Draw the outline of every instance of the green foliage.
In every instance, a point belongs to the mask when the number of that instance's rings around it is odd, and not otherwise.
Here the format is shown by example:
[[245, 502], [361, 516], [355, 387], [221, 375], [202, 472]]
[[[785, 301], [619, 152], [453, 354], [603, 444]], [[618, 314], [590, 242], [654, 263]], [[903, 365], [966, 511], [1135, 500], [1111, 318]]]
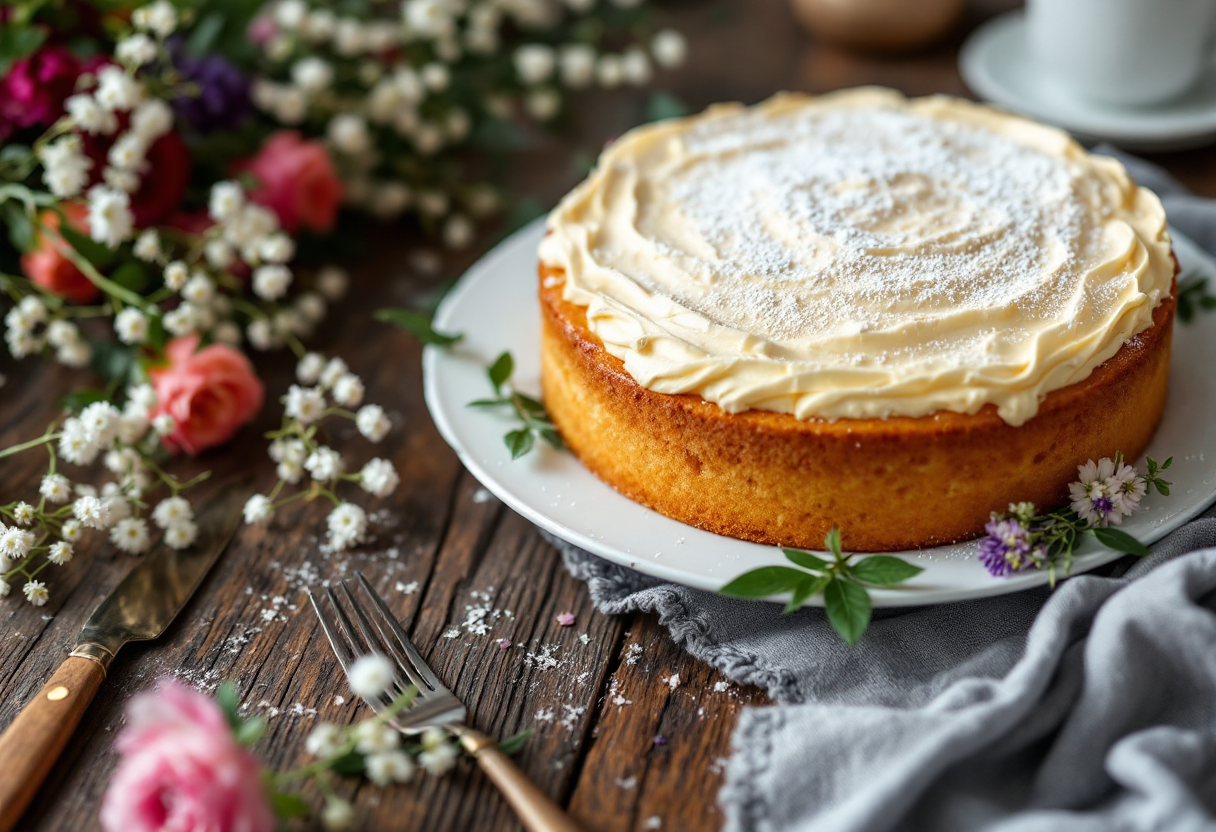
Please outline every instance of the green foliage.
[[424, 344], [446, 347], [458, 342], [463, 338], [463, 334], [448, 334], [439, 332], [433, 328], [432, 320], [433, 316], [425, 312], [402, 308], [380, 309], [375, 314], [375, 319], [391, 324], [408, 333]]
[[1193, 274], [1182, 276], [1178, 282], [1177, 307], [1177, 316], [1183, 323], [1189, 323], [1199, 311], [1210, 311], [1216, 308], [1216, 296], [1208, 293], [1208, 278]]
[[871, 615], [871, 602], [868, 592], [859, 584], [845, 579], [837, 578], [828, 581], [823, 591], [826, 615], [834, 628], [850, 647], [854, 646], [868, 627]]
[[643, 122], [648, 123], [669, 119], [683, 117], [689, 115], [689, 108], [684, 102], [674, 95], [665, 91], [659, 90], [652, 93], [647, 102]]
[[0, 75], [7, 73], [15, 62], [30, 55], [38, 49], [46, 39], [47, 31], [40, 27], [33, 27], [10, 22], [0, 27]]
[[538, 439], [556, 450], [564, 450], [564, 443], [548, 415], [541, 401], [513, 390], [504, 390], [514, 370], [514, 360], [509, 352], [504, 352], [487, 368], [487, 376], [495, 394], [492, 398], [478, 399], [468, 403], [469, 407], [487, 409], [510, 408], [522, 425], [504, 434], [504, 442], [510, 453], [513, 461], [529, 453]]
[[271, 807], [276, 816], [281, 819], [286, 819], [307, 817], [310, 813], [309, 807], [302, 797], [296, 793], [278, 792], [271, 792], [270, 797]]
[[497, 745], [498, 750], [507, 755], [512, 756], [520, 751], [535, 732], [534, 729], [528, 729], [511, 736], [499, 742]]
[[1099, 527], [1090, 530], [1096, 539], [1104, 545], [1111, 549], [1137, 555], [1144, 556], [1150, 554], [1149, 548], [1125, 531], [1111, 527]]

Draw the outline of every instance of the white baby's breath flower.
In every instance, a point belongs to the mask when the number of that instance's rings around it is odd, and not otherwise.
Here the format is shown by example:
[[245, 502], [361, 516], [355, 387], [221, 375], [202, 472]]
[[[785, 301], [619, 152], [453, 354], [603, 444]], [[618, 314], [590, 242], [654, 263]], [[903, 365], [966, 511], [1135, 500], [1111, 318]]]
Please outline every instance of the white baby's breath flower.
[[424, 216], [439, 217], [447, 213], [449, 208], [449, 200], [447, 194], [437, 190], [423, 190], [418, 193], [417, 198], [418, 209]]
[[74, 550], [72, 544], [66, 541], [58, 541], [50, 546], [47, 557], [50, 562], [55, 565], [64, 565], [72, 560], [74, 554]]
[[365, 464], [360, 473], [360, 485], [367, 492], [378, 497], [387, 497], [395, 491], [399, 483], [399, 477], [393, 465], [387, 460], [376, 458]]
[[596, 79], [602, 88], [609, 89], [617, 87], [622, 83], [624, 75], [620, 57], [616, 55], [604, 55], [597, 61], [596, 72]]
[[14, 562], [23, 560], [29, 553], [35, 543], [35, 537], [32, 532], [13, 527], [0, 527], [0, 552], [0, 556]]
[[144, 408], [149, 410], [155, 406], [157, 401], [157, 397], [154, 389], [151, 384], [145, 383], [141, 383], [127, 387], [126, 394], [128, 401], [135, 403]]
[[13, 518], [14, 522], [21, 526], [27, 526], [31, 524], [35, 518], [36, 512], [35, 507], [23, 501], [16, 504], [13, 509]]
[[363, 540], [366, 531], [367, 523], [366, 514], [361, 507], [352, 504], [343, 502], [332, 511], [326, 520], [329, 532], [329, 543], [335, 549], [339, 550], [351, 547]]
[[456, 28], [455, 15], [456, 7], [446, 0], [406, 0], [402, 4], [403, 19], [411, 33], [421, 38], [434, 40], [448, 38], [454, 35]]
[[111, 528], [110, 537], [114, 545], [121, 550], [130, 554], [140, 554], [146, 551], [151, 545], [151, 540], [146, 522], [139, 518], [130, 517], [120, 520]]
[[271, 301], [281, 298], [286, 292], [292, 280], [292, 273], [287, 267], [277, 264], [272, 264], [259, 267], [253, 272], [253, 289], [258, 296]]
[[244, 521], [248, 524], [264, 525], [269, 522], [273, 515], [273, 503], [267, 496], [260, 494], [255, 494], [248, 499], [243, 510]]
[[115, 190], [131, 194], [139, 190], [142, 183], [139, 174], [132, 170], [126, 170], [111, 166], [105, 168], [103, 172], [103, 178], [106, 185]]
[[163, 40], [171, 35], [177, 27], [178, 19], [176, 9], [168, 0], [157, 0], [152, 3], [135, 9], [131, 15], [132, 24], [139, 29], [152, 32], [155, 36]]
[[389, 752], [398, 748], [400, 743], [400, 734], [391, 727], [371, 720], [367, 720], [356, 725], [353, 732], [356, 743], [356, 750], [364, 754], [372, 754]]
[[296, 368], [296, 376], [301, 383], [309, 385], [316, 384], [325, 366], [325, 357], [317, 352], [309, 352], [301, 359]]
[[395, 782], [400, 783], [406, 782], [413, 778], [415, 766], [412, 760], [403, 752], [397, 750], [383, 753], [372, 754], [366, 758], [366, 768], [368, 777], [377, 785], [383, 787]]
[[137, 308], [129, 306], [123, 309], [115, 316], [113, 324], [115, 332], [120, 341], [127, 344], [141, 344], [148, 338], [149, 326], [146, 316]]
[[132, 133], [138, 136], [145, 142], [149, 144], [171, 131], [173, 124], [173, 112], [167, 103], [160, 99], [149, 99], [137, 106], [131, 115], [130, 128]]
[[329, 723], [321, 723], [311, 731], [305, 741], [305, 749], [308, 753], [323, 759], [329, 759], [340, 755], [345, 749], [343, 733], [339, 726]]
[[678, 67], [684, 63], [687, 55], [687, 41], [681, 33], [672, 29], [664, 29], [657, 32], [651, 40], [651, 52], [655, 60], [661, 67], [670, 69]]
[[310, 56], [297, 61], [291, 68], [291, 76], [294, 83], [299, 89], [308, 94], [315, 94], [323, 91], [331, 85], [333, 80], [333, 67], [320, 57]]
[[97, 497], [89, 496], [78, 497], [73, 506], [73, 515], [85, 527], [104, 530], [109, 527], [111, 520], [111, 509]]
[[118, 126], [117, 118], [112, 111], [100, 105], [92, 95], [86, 94], [79, 94], [69, 97], [65, 102], [65, 108], [69, 115], [80, 129], [92, 135], [109, 135], [116, 131]]
[[540, 121], [547, 121], [552, 119], [560, 112], [561, 96], [553, 89], [538, 89], [528, 94], [525, 100], [525, 107], [530, 115]]
[[322, 826], [329, 832], [349, 832], [353, 827], [355, 819], [353, 806], [346, 800], [336, 797], [328, 797], [321, 815]]
[[308, 323], [317, 324], [325, 318], [327, 311], [326, 301], [316, 292], [305, 292], [296, 298], [294, 308]]
[[428, 63], [421, 68], [420, 77], [423, 84], [427, 89], [437, 92], [445, 90], [450, 85], [450, 73], [447, 67], [439, 63]]
[[100, 185], [92, 187], [88, 194], [88, 222], [91, 239], [115, 249], [130, 236], [134, 228], [134, 218], [130, 209], [130, 198], [127, 193]]
[[341, 377], [349, 372], [349, 368], [345, 361], [339, 357], [332, 357], [326, 364], [320, 374], [319, 380], [323, 388], [332, 388]]
[[621, 63], [623, 78], [627, 83], [637, 86], [642, 86], [647, 84], [652, 80], [653, 72], [650, 60], [646, 53], [640, 48], [634, 47], [625, 51], [622, 56]]
[[369, 404], [360, 408], [356, 415], [356, 426], [360, 433], [366, 438], [375, 443], [381, 442], [391, 429], [391, 423], [384, 411], [379, 405]]
[[209, 241], [204, 245], [204, 257], [212, 267], [223, 270], [228, 269], [233, 263], [235, 259], [235, 253], [231, 244], [226, 240], [217, 238]]
[[189, 546], [196, 540], [198, 532], [196, 524], [192, 521], [182, 521], [171, 526], [165, 530], [163, 539], [166, 545], [174, 549], [183, 549]]
[[372, 192], [367, 206], [371, 213], [379, 219], [388, 220], [400, 216], [409, 205], [412, 197], [412, 192], [407, 184], [394, 180], [378, 183]]
[[297, 29], [303, 22], [308, 12], [307, 4], [301, 0], [284, 0], [273, 7], [273, 13], [274, 21], [282, 28], [289, 31]]
[[[147, 410], [132, 402], [128, 402], [123, 411], [119, 421], [118, 437], [120, 441], [129, 445], [134, 445], [146, 434], [149, 427], [149, 415]], [[136, 454], [136, 465], [133, 470], [142, 470], [142, 463]]]
[[372, 653], [360, 657], [351, 664], [348, 673], [348, 681], [353, 692], [363, 698], [376, 698], [387, 692], [394, 681], [395, 671], [392, 662], [385, 656], [379, 653]]
[[280, 479], [290, 484], [297, 484], [303, 476], [303, 467], [301, 462], [286, 460], [279, 463], [276, 469], [276, 476]]
[[215, 294], [215, 286], [212, 280], [203, 273], [195, 273], [181, 289], [182, 296], [192, 303], [200, 306], [208, 304], [213, 298]]
[[79, 195], [88, 182], [89, 172], [93, 166], [92, 160], [84, 155], [79, 136], [70, 134], [40, 148], [39, 157], [43, 165], [43, 180], [52, 193], [62, 198], [71, 198]]
[[59, 455], [67, 462], [78, 465], [87, 465], [92, 463], [99, 452], [100, 447], [96, 441], [76, 418], [68, 418], [64, 424], [58, 446]]
[[295, 87], [286, 87], [281, 89], [274, 103], [273, 114], [282, 123], [292, 125], [301, 123], [307, 115], [307, 107], [308, 99], [303, 91]]
[[155, 524], [162, 529], [166, 529], [173, 525], [185, 521], [194, 520], [193, 508], [186, 499], [179, 496], [175, 496], [164, 499], [157, 505], [152, 514], [152, 518]]
[[289, 389], [284, 401], [286, 415], [290, 418], [295, 419], [304, 424], [310, 424], [320, 418], [326, 407], [326, 401], [320, 389], [293, 385]]
[[47, 343], [55, 347], [62, 347], [72, 342], [80, 340], [80, 333], [75, 324], [65, 320], [53, 320], [48, 326], [46, 334]]
[[334, 301], [339, 300], [345, 295], [349, 281], [348, 273], [342, 268], [333, 265], [321, 268], [317, 275], [317, 289], [327, 300]]
[[313, 10], [307, 15], [300, 28], [301, 33], [305, 38], [314, 43], [321, 43], [331, 38], [336, 25], [336, 18], [333, 12], [324, 8]]
[[107, 487], [103, 488], [102, 503], [109, 515], [109, 525], [112, 525], [131, 516], [132, 508], [126, 497], [117, 491], [118, 483], [107, 483]]
[[146, 262], [153, 262], [159, 260], [163, 254], [158, 233], [152, 229], [146, 229], [137, 237], [133, 247], [133, 252], [136, 257]]
[[269, 320], [264, 318], [252, 320], [245, 331], [251, 345], [256, 349], [266, 351], [279, 345], [280, 340]]
[[16, 312], [25, 320], [25, 326], [32, 326], [46, 321], [48, 317], [48, 311], [44, 302], [38, 296], [30, 295], [23, 298], [10, 313]]
[[0, 597], [8, 597], [10, 594], [12, 589], [11, 584], [2, 578], [0, 578]]
[[152, 430], [159, 436], [166, 436], [172, 433], [175, 428], [175, 422], [172, 416], [166, 413], [162, 413], [154, 417], [151, 421]]
[[71, 498], [71, 484], [65, 476], [57, 473], [53, 474], [48, 473], [41, 481], [39, 489], [39, 494], [53, 504], [64, 504]]
[[245, 203], [245, 197], [243, 189], [238, 182], [227, 180], [215, 183], [210, 190], [208, 207], [210, 216], [218, 222], [223, 223], [231, 221], [238, 216]]
[[335, 116], [330, 120], [327, 129], [327, 135], [330, 142], [341, 152], [348, 155], [355, 156], [365, 153], [371, 148], [372, 140], [367, 128], [367, 124], [362, 117], [351, 113], [343, 113]]
[[185, 302], [162, 316], [162, 323], [166, 331], [175, 336], [181, 337], [193, 334], [198, 329], [200, 321], [197, 307], [190, 303]]
[[61, 528], [60, 533], [63, 539], [70, 542], [75, 542], [80, 539], [82, 532], [82, 525], [78, 520], [72, 519], [66, 520]]
[[28, 602], [37, 607], [43, 606], [47, 603], [49, 596], [45, 583], [35, 580], [28, 580], [23, 587], [23, 592]]
[[106, 109], [112, 111], [124, 111], [133, 109], [142, 99], [145, 91], [142, 84], [118, 66], [107, 65], [100, 68], [97, 73], [98, 86], [95, 95], [97, 102]]
[[475, 235], [475, 229], [472, 222], [462, 214], [453, 214], [444, 223], [442, 234], [444, 244], [452, 249], [458, 250], [466, 248], [472, 243]]
[[541, 44], [527, 44], [518, 48], [513, 55], [513, 60], [516, 72], [522, 82], [530, 85], [545, 82], [553, 75], [557, 61], [557, 57], [552, 47]]
[[428, 156], [435, 154], [443, 147], [445, 138], [444, 133], [438, 126], [430, 122], [421, 122], [415, 127], [410, 136], [415, 148], [421, 155]]
[[89, 437], [100, 446], [106, 446], [112, 441], [116, 434], [118, 427], [118, 421], [121, 415], [117, 408], [109, 402], [93, 402], [85, 407], [76, 418]]
[[110, 165], [121, 170], [130, 171], [138, 171], [142, 169], [146, 160], [148, 144], [142, 137], [132, 131], [122, 135], [111, 147], [107, 155], [107, 160]]
[[362, 402], [365, 390], [362, 380], [354, 374], [346, 373], [337, 379], [333, 387], [333, 397], [335, 402], [345, 407], [358, 407]]
[[327, 482], [336, 478], [343, 473], [343, 462], [340, 455], [332, 449], [326, 446], [320, 446], [309, 455], [304, 462], [304, 466], [314, 480], [321, 482]]
[[173, 261], [166, 265], [163, 274], [163, 279], [166, 287], [174, 291], [180, 290], [185, 284], [189, 278], [189, 270], [185, 263], [181, 261]]
[[276, 233], [268, 236], [263, 239], [258, 249], [259, 256], [264, 263], [281, 264], [289, 262], [295, 255], [295, 245], [291, 238], [282, 233]]
[[90, 363], [92, 352], [90, 345], [81, 339], [60, 346], [56, 353], [56, 358], [60, 363], [73, 368], [81, 368]]
[[455, 767], [458, 756], [457, 750], [451, 744], [445, 743], [435, 748], [426, 750], [419, 754], [417, 759], [418, 763], [429, 773], [436, 776], [441, 776], [449, 772]]

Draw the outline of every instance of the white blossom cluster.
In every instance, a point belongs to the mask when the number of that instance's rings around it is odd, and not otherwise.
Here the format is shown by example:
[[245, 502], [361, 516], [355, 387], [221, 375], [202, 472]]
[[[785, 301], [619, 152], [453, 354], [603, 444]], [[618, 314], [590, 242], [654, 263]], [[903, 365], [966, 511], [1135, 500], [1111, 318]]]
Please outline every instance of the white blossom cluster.
[[[47, 585], [36, 577], [49, 565], [60, 566], [72, 561], [75, 547], [87, 529], [104, 531], [115, 548], [134, 555], [148, 551], [153, 542], [153, 527], [160, 529], [164, 544], [179, 549], [191, 545], [198, 535], [191, 504], [179, 493], [189, 486], [162, 472], [152, 460], [159, 438], [174, 429], [173, 419], [165, 415], [150, 416], [157, 399], [149, 384], [130, 386], [122, 410], [107, 401], [92, 402], [28, 447], [45, 446], [50, 458], [49, 470], [41, 480], [37, 505], [21, 501], [0, 507], [0, 569], [0, 597], [9, 595], [13, 581], [24, 577], [23, 595], [37, 607], [49, 600]], [[57, 469], [59, 461], [87, 467], [99, 459], [114, 478], [100, 487], [72, 481]], [[148, 513], [152, 524], [142, 516], [152, 504], [148, 499], [162, 487], [169, 492]]]
[[[337, 550], [353, 547], [365, 539], [369, 522], [365, 510], [357, 505], [340, 499], [336, 492], [343, 482], [356, 482], [367, 494], [382, 498], [391, 495], [399, 485], [399, 475], [390, 461], [380, 458], [371, 459], [356, 472], [349, 472], [346, 462], [338, 451], [320, 441], [316, 426], [329, 417], [351, 419], [362, 436], [374, 443], [380, 443], [391, 429], [391, 421], [379, 405], [364, 403], [364, 384], [339, 357], [327, 358], [318, 353], [307, 353], [296, 367], [297, 384], [293, 384], [282, 399], [285, 413], [282, 428], [273, 433], [268, 452], [276, 467], [278, 481], [269, 495], [256, 494], [247, 501], [244, 510], [245, 523], [267, 524], [278, 508], [302, 498], [326, 497], [335, 504], [327, 519], [328, 545]], [[285, 487], [300, 485], [307, 474], [308, 488], [284, 496]]]
[[[408, 750], [402, 747], [402, 733], [388, 724], [393, 713], [409, 704], [413, 694], [398, 695], [395, 689], [395, 671], [390, 660], [381, 654], [372, 653], [356, 659], [349, 668], [348, 678], [352, 691], [366, 699], [393, 700], [386, 710], [377, 716], [349, 726], [321, 723], [314, 728], [305, 741], [305, 751], [323, 760], [336, 760], [353, 753], [363, 757], [366, 775], [376, 785], [382, 787], [411, 780], [419, 767], [436, 776], [443, 776], [455, 767], [460, 752], [442, 728], [431, 728], [423, 733], [417, 746]], [[325, 828], [336, 831], [348, 829], [353, 819], [353, 809], [347, 801], [331, 795], [321, 816]]]
[[26, 295], [5, 314], [5, 343], [15, 359], [38, 353], [48, 347], [53, 349], [57, 360], [65, 365], [76, 368], [86, 366], [90, 361], [92, 352], [88, 343], [82, 336], [77, 326], [56, 312], [52, 312], [45, 301], [37, 295]]
[[[402, 0], [399, 19], [362, 19], [335, 13], [329, 4], [307, 0], [281, 0], [269, 10], [267, 22], [273, 33], [263, 44], [266, 72], [252, 86], [255, 105], [286, 125], [320, 122], [346, 184], [346, 202], [384, 220], [412, 212], [450, 248], [461, 249], [474, 240], [474, 221], [497, 211], [501, 201], [493, 187], [451, 177], [432, 161], [437, 154], [465, 143], [483, 120], [511, 118], [517, 107], [535, 120], [550, 121], [560, 113], [564, 92], [595, 86], [648, 85], [657, 68], [675, 68], [683, 63], [688, 48], [682, 35], [670, 28], [615, 52], [585, 38], [603, 26], [577, 27], [599, 12], [593, 0]], [[602, 5], [632, 10], [641, 0], [601, 0]], [[479, 90], [475, 103], [469, 100], [468, 89]]]

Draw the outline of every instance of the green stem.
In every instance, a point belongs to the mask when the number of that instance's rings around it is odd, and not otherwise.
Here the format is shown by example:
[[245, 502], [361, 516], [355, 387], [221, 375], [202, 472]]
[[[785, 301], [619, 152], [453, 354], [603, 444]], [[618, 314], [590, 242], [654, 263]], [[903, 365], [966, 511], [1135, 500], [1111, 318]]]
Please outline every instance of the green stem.
[[46, 433], [40, 437], [8, 448], [0, 451], [0, 459], [1, 459], [55, 440], [61, 437], [62, 434], [52, 433], [56, 425], [54, 422], [49, 425]]

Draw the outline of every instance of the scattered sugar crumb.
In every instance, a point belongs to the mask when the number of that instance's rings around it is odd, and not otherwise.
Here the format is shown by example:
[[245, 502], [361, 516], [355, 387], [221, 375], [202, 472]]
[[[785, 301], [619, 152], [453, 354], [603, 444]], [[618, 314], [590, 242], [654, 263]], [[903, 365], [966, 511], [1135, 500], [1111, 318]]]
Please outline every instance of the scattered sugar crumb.
[[559, 661], [554, 655], [558, 648], [557, 644], [548, 644], [542, 646], [539, 652], [528, 652], [526, 655], [525, 664], [529, 666], [534, 666], [542, 670], [549, 670], [558, 667]]
[[587, 645], [590, 643], [590, 638], [587, 633], [583, 633], [579, 635], [579, 639], [582, 644]]
[[729, 688], [729, 683], [723, 681], [719, 681], [714, 684], [713, 688], [714, 692], [726, 692]]
[[546, 722], [552, 722], [556, 715], [555, 711], [550, 708], [542, 708], [537, 711], [534, 717], [537, 721]]
[[641, 657], [643, 650], [639, 643], [634, 642], [629, 645], [626, 650], [626, 664], [629, 666], [633, 666], [637, 664]]
[[679, 686], [681, 682], [679, 674], [673, 674], [669, 677], [664, 677], [664, 681], [668, 684], [670, 688], [674, 690]]
[[647, 818], [645, 822], [644, 827], [647, 829], [655, 830], [660, 829], [662, 825], [662, 820], [658, 815]]
[[563, 704], [563, 714], [560, 723], [562, 727], [569, 731], [573, 731], [580, 717], [586, 712], [586, 708], [582, 706], [573, 706], [569, 704]]
[[404, 583], [397, 581], [395, 587], [396, 591], [400, 592], [406, 595], [412, 595], [419, 589], [419, 581], [412, 581], [408, 583]]
[[447, 631], [443, 634], [443, 638], [448, 639], [454, 639], [460, 637], [460, 631], [454, 628]]
[[713, 774], [720, 774], [725, 768], [728, 762], [727, 757], [715, 757], [708, 768], [709, 772]]
[[483, 487], [477, 489], [472, 496], [473, 502], [477, 504], [482, 504], [491, 500], [493, 496], [490, 491], [489, 491]]
[[616, 778], [615, 782], [617, 786], [625, 790], [633, 790], [637, 785], [638, 780], [636, 776], [631, 776], [627, 778]]
[[345, 697], [341, 695], [335, 695], [333, 701], [335, 705], [339, 706], [343, 705], [346, 701]]

